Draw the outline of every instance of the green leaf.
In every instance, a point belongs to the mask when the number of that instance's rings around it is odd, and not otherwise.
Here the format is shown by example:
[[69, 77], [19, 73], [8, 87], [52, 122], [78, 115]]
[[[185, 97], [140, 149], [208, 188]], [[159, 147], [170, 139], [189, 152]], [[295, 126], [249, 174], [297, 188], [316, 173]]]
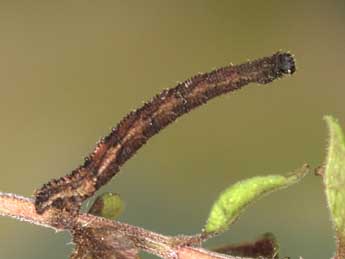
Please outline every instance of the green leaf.
[[122, 200], [118, 194], [108, 192], [98, 196], [91, 208], [90, 207], [89, 213], [98, 216], [113, 220], [119, 217], [122, 212], [123, 212], [124, 204]]
[[325, 116], [325, 119], [329, 128], [330, 135], [327, 158], [325, 167], [324, 178], [323, 176], [324, 181], [326, 196], [337, 238], [337, 256], [334, 258], [345, 258], [345, 139], [341, 128], [336, 119], [330, 116]]
[[303, 177], [304, 177], [309, 170], [309, 165], [305, 165], [289, 176], [273, 175], [255, 177], [238, 182], [231, 186], [220, 195], [218, 199], [214, 204], [212, 208], [204, 230], [204, 234], [216, 234], [227, 230], [232, 223], [238, 218], [240, 214], [249, 204], [268, 193], [287, 187], [299, 181]]

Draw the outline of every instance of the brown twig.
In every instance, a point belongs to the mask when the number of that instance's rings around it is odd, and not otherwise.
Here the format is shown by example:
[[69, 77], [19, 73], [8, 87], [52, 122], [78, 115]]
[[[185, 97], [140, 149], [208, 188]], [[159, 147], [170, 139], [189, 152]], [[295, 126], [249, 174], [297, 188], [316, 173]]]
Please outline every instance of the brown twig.
[[[166, 236], [135, 226], [99, 217], [89, 214], [80, 214], [74, 219], [75, 223], [82, 227], [97, 229], [107, 229], [116, 232], [125, 236], [133, 242], [137, 248], [160, 257], [170, 259], [192, 259], [196, 258], [209, 259], [238, 259], [239, 257], [228, 256], [208, 251], [200, 248], [190, 246], [196, 244], [198, 240], [197, 236], [186, 236], [176, 237]], [[42, 215], [37, 213], [34, 206], [34, 200], [13, 194], [5, 193], [0, 193], [0, 215], [14, 218], [23, 221], [60, 231], [70, 231], [70, 222], [63, 220], [65, 216], [67, 220], [70, 214], [65, 211], [65, 215], [59, 210], [52, 208], [48, 210]]]

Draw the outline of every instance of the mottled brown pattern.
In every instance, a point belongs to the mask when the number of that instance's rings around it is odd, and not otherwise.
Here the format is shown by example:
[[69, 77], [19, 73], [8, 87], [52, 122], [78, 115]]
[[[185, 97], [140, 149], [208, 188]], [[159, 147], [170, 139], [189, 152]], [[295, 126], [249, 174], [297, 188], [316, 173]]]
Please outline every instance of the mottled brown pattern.
[[135, 154], [138, 149], [143, 145], [154, 135], [171, 123], [178, 117], [203, 104], [215, 97], [241, 88], [249, 83], [255, 83], [264, 84], [269, 83], [285, 74], [292, 74], [295, 70], [294, 58], [288, 53], [278, 52], [271, 56], [234, 66], [231, 65], [211, 72], [197, 75], [179, 84], [175, 88], [167, 89], [153, 98], [137, 110], [131, 112], [115, 127], [109, 135], [99, 141], [94, 152], [85, 159], [85, 163], [70, 174], [57, 180], [52, 180], [36, 192], [35, 206], [38, 213], [42, 213], [51, 206], [69, 211], [78, 211], [82, 201], [93, 195], [95, 191], [108, 182], [119, 170], [124, 163]]
[[245, 242], [245, 243], [229, 245], [217, 248], [211, 250], [219, 253], [237, 256], [240, 258], [244, 257], [247, 258], [256, 258], [279, 259], [279, 246], [277, 242], [275, 237], [270, 233], [266, 233], [257, 240], [253, 242]]
[[73, 240], [75, 244], [75, 249], [70, 258], [73, 259], [139, 259], [139, 250], [132, 241], [125, 236], [116, 232], [112, 230], [99, 228], [96, 229], [84, 227], [76, 228], [72, 231], [73, 236]]

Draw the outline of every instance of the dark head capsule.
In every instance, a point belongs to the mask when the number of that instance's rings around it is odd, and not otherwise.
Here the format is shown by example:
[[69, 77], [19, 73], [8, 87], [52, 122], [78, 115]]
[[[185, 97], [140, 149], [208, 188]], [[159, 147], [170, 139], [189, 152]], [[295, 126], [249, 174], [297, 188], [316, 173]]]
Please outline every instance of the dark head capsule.
[[287, 53], [279, 53], [277, 59], [277, 66], [280, 72], [286, 74], [293, 74], [296, 70], [295, 62], [293, 57], [291, 54]]

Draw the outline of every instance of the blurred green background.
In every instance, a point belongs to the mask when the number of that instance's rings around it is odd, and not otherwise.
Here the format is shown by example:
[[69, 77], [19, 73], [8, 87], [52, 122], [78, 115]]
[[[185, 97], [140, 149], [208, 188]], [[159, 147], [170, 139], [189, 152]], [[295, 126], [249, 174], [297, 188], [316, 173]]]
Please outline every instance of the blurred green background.
[[[183, 117], [151, 140], [102, 191], [115, 191], [121, 194], [127, 205], [121, 220], [165, 234], [191, 234], [199, 232], [207, 217], [210, 206], [221, 191], [235, 181], [256, 175], [289, 172], [307, 161], [313, 166], [321, 165], [325, 154], [327, 131], [322, 117], [326, 114], [333, 114], [345, 125], [344, 89], [345, 47], [345, 1], [315, 1], [265, 1], [0, 1], [0, 119], [1, 191], [30, 196], [34, 190], [53, 177], [60, 177], [78, 166], [92, 149], [99, 138], [104, 135], [128, 112], [166, 87], [170, 87], [198, 72], [205, 72], [217, 67], [269, 55], [280, 49], [289, 50], [297, 56], [298, 70], [294, 76], [262, 87], [253, 86], [215, 100]], [[251, 207], [226, 234], [208, 243], [208, 246], [251, 239], [267, 231], [275, 232], [281, 244], [281, 255], [297, 258], [331, 258], [334, 249], [332, 232], [320, 178], [310, 175], [302, 183], [264, 198]], [[53, 231], [6, 218], [0, 218], [0, 258], [67, 258], [73, 247], [68, 234]], [[143, 258], [155, 258], [144, 253]]]

